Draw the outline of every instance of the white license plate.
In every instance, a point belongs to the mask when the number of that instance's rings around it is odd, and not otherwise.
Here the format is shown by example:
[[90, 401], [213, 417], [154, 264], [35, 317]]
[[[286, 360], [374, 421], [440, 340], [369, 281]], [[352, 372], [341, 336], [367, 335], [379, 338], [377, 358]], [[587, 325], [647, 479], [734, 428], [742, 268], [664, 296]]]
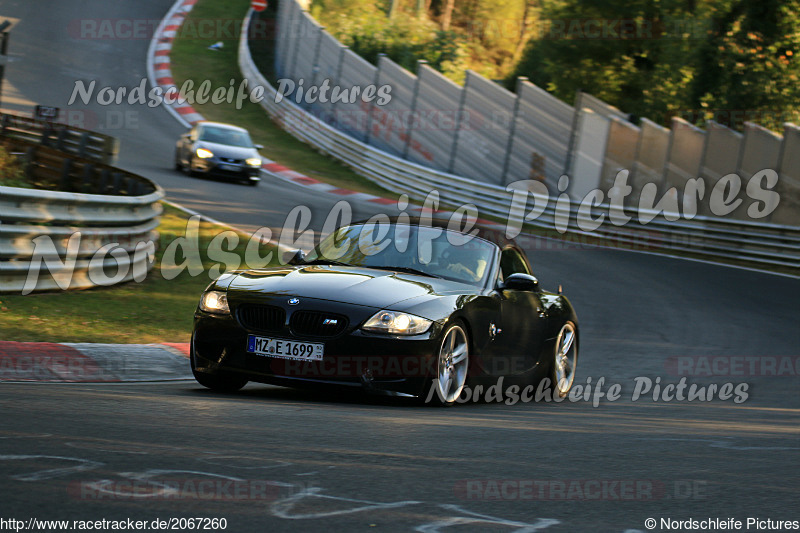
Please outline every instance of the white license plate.
[[247, 351], [256, 355], [288, 359], [310, 361], [321, 361], [323, 357], [324, 343], [310, 343], [300, 342], [283, 339], [268, 338], [249, 335], [248, 340]]
[[230, 171], [234, 172], [240, 170], [238, 166], [225, 164], [221, 164], [220, 163], [219, 168], [224, 171]]

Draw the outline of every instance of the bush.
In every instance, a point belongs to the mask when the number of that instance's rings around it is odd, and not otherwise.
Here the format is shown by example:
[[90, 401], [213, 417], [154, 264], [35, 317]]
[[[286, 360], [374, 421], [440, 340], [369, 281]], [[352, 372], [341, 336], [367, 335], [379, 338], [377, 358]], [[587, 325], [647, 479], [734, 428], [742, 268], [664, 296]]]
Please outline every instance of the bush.
[[0, 145], [0, 185], [12, 187], [30, 187], [31, 185], [27, 178], [21, 161], [14, 155], [10, 153], [4, 146]]

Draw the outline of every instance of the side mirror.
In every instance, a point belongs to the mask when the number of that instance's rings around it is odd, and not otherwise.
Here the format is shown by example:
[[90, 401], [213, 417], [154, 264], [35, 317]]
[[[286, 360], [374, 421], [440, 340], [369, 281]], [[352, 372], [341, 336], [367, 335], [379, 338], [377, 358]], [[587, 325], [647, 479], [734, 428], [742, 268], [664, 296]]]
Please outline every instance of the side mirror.
[[259, 144], [254, 144], [253, 148], [254, 147], [257, 150], [261, 150], [265, 147], [263, 145]]
[[298, 249], [299, 250], [288, 251], [284, 256], [284, 260], [286, 264], [291, 265], [299, 265], [303, 264], [306, 256], [302, 250]]
[[539, 290], [539, 283], [537, 278], [531, 275], [520, 273], [511, 274], [507, 279], [505, 279], [502, 285], [503, 289], [523, 291], [538, 292]]
[[184, 139], [189, 139], [191, 136], [191, 134], [187, 132], [187, 133], [182, 134], [181, 138], [182, 137]]

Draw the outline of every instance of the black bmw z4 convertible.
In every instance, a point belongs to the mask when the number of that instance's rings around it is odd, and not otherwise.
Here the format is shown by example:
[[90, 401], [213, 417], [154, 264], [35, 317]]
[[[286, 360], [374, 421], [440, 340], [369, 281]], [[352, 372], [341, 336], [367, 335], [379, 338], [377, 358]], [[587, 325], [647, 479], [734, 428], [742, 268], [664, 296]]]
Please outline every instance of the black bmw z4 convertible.
[[192, 372], [199, 383], [213, 390], [236, 391], [250, 381], [293, 387], [341, 387], [381, 394], [416, 397], [444, 405], [455, 404], [465, 387], [495, 383], [502, 377], [509, 383], [546, 385], [549, 394], [565, 397], [573, 385], [577, 360], [579, 335], [577, 316], [565, 295], [542, 291], [524, 252], [501, 232], [477, 225], [466, 230], [450, 228], [447, 221], [407, 217], [379, 223], [359, 223], [338, 228], [306, 256], [299, 251], [286, 266], [227, 272], [205, 290], [195, 314], [190, 356]]

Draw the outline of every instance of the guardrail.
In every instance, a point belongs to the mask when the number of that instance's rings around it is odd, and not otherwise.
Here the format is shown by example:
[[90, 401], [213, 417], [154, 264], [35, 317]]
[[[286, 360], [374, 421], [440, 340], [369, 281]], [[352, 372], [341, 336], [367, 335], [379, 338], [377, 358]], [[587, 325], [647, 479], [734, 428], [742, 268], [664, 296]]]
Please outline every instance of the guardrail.
[[27, 176], [40, 188], [0, 187], [0, 293], [29, 293], [35, 291], [78, 289], [112, 285], [132, 280], [141, 281], [153, 265], [159, 218], [163, 210], [160, 200], [164, 198], [164, 191], [150, 180], [86, 158], [75, 157], [51, 148], [16, 138], [0, 137], [7, 150], [24, 159]]
[[56, 122], [43, 121], [12, 113], [4, 112], [0, 116], [0, 135], [25, 140], [54, 148], [60, 151], [107, 164], [114, 164], [119, 151], [119, 140], [110, 136]]
[[[607, 215], [612, 211], [608, 204], [593, 205], [585, 214], [578, 203], [563, 199], [564, 209], [558, 209], [550, 200], [540, 216], [525, 223], [549, 231], [555, 230], [557, 217], [566, 219], [570, 235], [597, 245], [628, 247], [668, 253], [682, 252], [713, 260], [731, 260], [758, 268], [778, 268], [797, 274], [794, 270], [800, 268], [800, 227], [699, 216], [689, 220], [671, 221], [654, 211], [638, 210], [638, 214], [653, 219], [646, 225], [630, 222], [621, 227], [611, 223]], [[355, 139], [320, 120], [287, 98], [275, 103], [276, 90], [258, 70], [253, 61], [247, 39], [252, 12], [246, 16], [240, 37], [238, 59], [241, 72], [251, 87], [262, 86], [265, 94], [260, 104], [286, 131], [325, 154], [335, 157], [362, 175], [391, 190], [421, 201], [433, 190], [438, 191], [442, 201], [451, 205], [474, 204], [485, 215], [521, 221], [525, 214], [519, 207], [512, 205], [513, 192], [504, 188], [428, 168], [388, 154]], [[589, 232], [580, 230], [577, 225], [579, 220], [585, 224], [605, 213], [604, 222], [596, 229]], [[537, 203], [547, 200], [539, 197]]]

